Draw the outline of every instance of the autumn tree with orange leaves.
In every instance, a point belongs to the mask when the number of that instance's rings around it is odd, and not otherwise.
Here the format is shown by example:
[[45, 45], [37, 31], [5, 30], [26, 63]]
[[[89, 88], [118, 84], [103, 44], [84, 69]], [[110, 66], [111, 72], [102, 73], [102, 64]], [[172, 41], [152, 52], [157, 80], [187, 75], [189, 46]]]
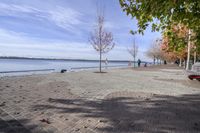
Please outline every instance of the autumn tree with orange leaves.
[[[182, 65], [182, 61], [186, 62], [186, 59], [188, 58], [187, 54], [188, 52], [188, 48], [189, 46], [192, 54], [193, 52], [193, 56], [194, 62], [196, 62], [196, 58], [198, 50], [196, 49], [195, 40], [193, 39], [195, 36], [195, 34], [193, 33], [190, 34], [191, 37], [190, 42], [190, 46], [187, 45], [189, 40], [188, 41], [189, 37], [189, 30], [185, 25], [181, 24], [172, 25], [170, 29], [166, 30], [163, 35], [162, 48], [162, 49], [164, 52], [167, 59], [169, 55], [169, 57], [169, 58], [174, 59], [179, 59], [180, 65], [181, 67]], [[172, 56], [176, 58], [171, 58], [170, 56]], [[189, 61], [190, 57], [188, 60]]]
[[128, 15], [137, 20], [138, 27], [136, 31], [131, 31], [132, 34], [143, 34], [147, 27], [151, 26], [152, 31], [161, 31], [165, 33], [164, 37], [168, 36], [169, 46], [170, 52], [174, 52], [180, 54], [182, 56], [186, 47], [187, 51], [187, 65], [186, 69], [188, 69], [191, 54], [189, 53], [193, 52], [192, 56], [195, 62], [197, 56], [200, 51], [200, 5], [200, 0], [186, 0], [188, 1], [180, 0], [125, 0], [119, 0], [121, 6], [123, 11]]

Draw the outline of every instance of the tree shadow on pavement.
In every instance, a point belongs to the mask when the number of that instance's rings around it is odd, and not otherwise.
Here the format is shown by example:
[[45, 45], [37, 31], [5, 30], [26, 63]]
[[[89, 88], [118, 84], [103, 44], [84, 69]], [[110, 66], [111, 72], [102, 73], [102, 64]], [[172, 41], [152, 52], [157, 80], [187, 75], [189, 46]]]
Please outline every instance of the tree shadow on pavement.
[[[29, 118], [25, 119], [16, 119], [14, 118], [6, 112], [4, 111], [0, 108], [0, 133], [47, 133], [47, 131], [45, 131], [41, 125], [34, 123], [33, 124]], [[52, 133], [54, 132], [48, 131], [48, 133]]]
[[[18, 121], [16, 119], [4, 120], [0, 118], [0, 133], [48, 133], [46, 132], [48, 131], [44, 131], [40, 128], [38, 128], [38, 125], [35, 125], [33, 124], [26, 127], [23, 127], [25, 126], [20, 123], [24, 123], [23, 124], [29, 123], [29, 120], [22, 119]], [[47, 132], [49, 133], [53, 133], [54, 132]]]
[[[158, 95], [153, 95], [149, 97], [141, 96], [134, 97], [134, 93], [130, 92], [133, 93], [132, 97], [123, 95], [110, 98], [107, 98], [103, 100], [86, 100], [81, 98], [79, 99], [50, 99], [48, 105], [37, 105], [33, 107], [33, 109], [48, 110], [55, 110], [61, 114], [72, 114], [76, 115], [81, 118], [92, 118], [99, 119], [98, 123], [95, 126], [95, 130], [101, 132], [121, 132], [125, 133], [132, 132], [144, 132], [153, 133], [157, 132], [161, 133], [174, 132], [182, 132], [180, 133], [189, 132], [200, 132], [200, 94], [196, 94], [176, 96]], [[98, 126], [103, 122], [104, 126]]]

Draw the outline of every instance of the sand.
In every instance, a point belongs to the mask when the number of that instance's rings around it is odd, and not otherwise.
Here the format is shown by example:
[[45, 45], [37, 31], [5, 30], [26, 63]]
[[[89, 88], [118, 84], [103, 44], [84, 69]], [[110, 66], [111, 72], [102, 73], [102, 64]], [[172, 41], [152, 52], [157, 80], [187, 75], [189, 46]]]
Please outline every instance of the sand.
[[79, 132], [83, 133], [96, 132], [114, 133], [118, 132], [122, 133], [143, 132], [178, 132], [200, 132], [200, 81], [190, 81], [187, 76], [184, 70], [172, 65], [166, 66], [160, 66], [134, 69], [130, 68], [126, 69], [109, 69], [104, 73], [96, 73], [93, 71], [87, 71], [64, 73], [65, 74], [57, 73], [40, 75], [9, 77], [4, 77], [0, 79], [0, 133], [27, 133], [31, 132], [38, 133], [58, 133]]

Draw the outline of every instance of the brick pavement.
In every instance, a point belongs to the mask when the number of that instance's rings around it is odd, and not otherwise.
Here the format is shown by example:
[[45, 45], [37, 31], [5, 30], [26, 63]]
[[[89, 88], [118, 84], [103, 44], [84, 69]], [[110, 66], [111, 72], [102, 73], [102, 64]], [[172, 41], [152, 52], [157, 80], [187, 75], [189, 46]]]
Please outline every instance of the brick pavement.
[[[174, 95], [154, 94], [151, 89], [150, 92], [143, 92], [126, 90], [126, 88], [109, 90], [110, 86], [106, 87], [108, 88], [103, 94], [102, 90], [97, 93], [99, 82], [94, 83], [99, 77], [93, 78], [92, 76], [90, 88], [96, 87], [93, 93], [91, 89], [87, 90], [87, 85], [83, 84], [85, 79], [80, 79], [75, 86], [70, 83], [68, 79], [63, 79], [63, 77], [67, 75], [62, 75], [55, 78], [50, 77], [46, 77], [46, 75], [42, 75], [38, 76], [32, 76], [11, 78], [0, 80], [0, 133], [79, 133], [121, 133], [144, 132], [200, 132], [200, 120], [199, 122], [200, 114], [199, 112], [200, 108], [200, 93], [196, 92], [199, 88], [193, 88], [195, 93], [189, 94]], [[128, 78], [126, 84], [132, 84], [129, 75], [127, 74]], [[111, 82], [112, 82], [121, 78], [125, 78], [125, 76], [119, 77], [118, 75], [117, 79], [112, 79]], [[171, 87], [180, 87], [175, 83], [171, 83]], [[165, 82], [160, 81], [158, 82], [164, 83], [160, 86], [168, 85], [168, 83], [164, 84]], [[98, 88], [105, 87], [107, 85], [103, 84]], [[75, 93], [78, 87], [81, 92]], [[75, 76], [70, 79], [76, 78], [76, 73], [74, 73]], [[147, 72], [147, 78], [150, 78]], [[172, 75], [168, 74], [169, 78]]]

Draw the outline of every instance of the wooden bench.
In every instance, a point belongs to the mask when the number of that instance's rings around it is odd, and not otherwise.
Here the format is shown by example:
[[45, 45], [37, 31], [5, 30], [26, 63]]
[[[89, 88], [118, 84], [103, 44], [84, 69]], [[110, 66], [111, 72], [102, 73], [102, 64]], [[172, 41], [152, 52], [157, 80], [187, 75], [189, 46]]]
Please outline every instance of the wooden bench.
[[192, 67], [192, 70], [190, 71], [188, 71], [188, 78], [191, 80], [196, 79], [200, 81], [200, 62], [197, 62], [199, 63], [195, 63]]

